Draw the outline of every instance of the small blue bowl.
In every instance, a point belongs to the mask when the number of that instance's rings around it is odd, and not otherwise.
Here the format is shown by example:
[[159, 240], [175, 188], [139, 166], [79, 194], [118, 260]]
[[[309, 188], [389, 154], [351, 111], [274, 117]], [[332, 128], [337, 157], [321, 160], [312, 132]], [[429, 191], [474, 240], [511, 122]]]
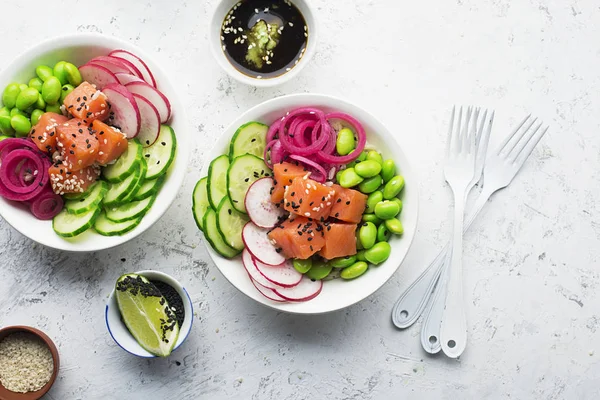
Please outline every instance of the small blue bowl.
[[[121, 319], [121, 316], [113, 289], [108, 298], [105, 310], [105, 319], [108, 330], [112, 338], [121, 348], [129, 353], [139, 357], [148, 358], [155, 358], [157, 357], [140, 346], [137, 342]], [[134, 272], [143, 276], [150, 280], [162, 281], [175, 289], [183, 300], [185, 315], [178, 338], [173, 350], [174, 351], [182, 345], [190, 333], [193, 321], [193, 306], [191, 298], [185, 288], [175, 279], [169, 275], [158, 271], [150, 270]]]

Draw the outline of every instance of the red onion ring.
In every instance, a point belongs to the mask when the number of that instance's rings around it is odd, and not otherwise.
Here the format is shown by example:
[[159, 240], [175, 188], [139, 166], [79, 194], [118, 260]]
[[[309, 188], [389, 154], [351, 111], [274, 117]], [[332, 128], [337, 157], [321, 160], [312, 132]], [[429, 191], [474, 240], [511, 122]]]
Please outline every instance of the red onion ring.
[[279, 138], [285, 150], [292, 154], [304, 156], [316, 153], [326, 144], [328, 138], [327, 135], [320, 135], [317, 140], [307, 147], [299, 147], [291, 143], [289, 135], [290, 133], [289, 128], [286, 132], [286, 124], [294, 117], [304, 114], [308, 114], [317, 116], [323, 127], [326, 124], [325, 115], [321, 110], [315, 108], [308, 107], [304, 108], [301, 108], [294, 110], [282, 118], [278, 132]]
[[[40, 156], [29, 150], [19, 149], [13, 151], [6, 156], [0, 168], [0, 179], [9, 191], [19, 194], [26, 194], [34, 191], [37, 187], [44, 186], [47, 182], [47, 173], [43, 174], [44, 168], [44, 164]], [[23, 186], [19, 185], [20, 181], [24, 181], [24, 177], [19, 176], [25, 171], [24, 165], [29, 162], [33, 162], [38, 173], [30, 183]]]
[[311, 173], [310, 178], [320, 183], [324, 183], [327, 177], [327, 173], [323, 167], [314, 161], [302, 156], [293, 154], [288, 157], [291, 159], [293, 159], [302, 163], [313, 170]]
[[346, 164], [356, 159], [364, 149], [366, 142], [366, 134], [362, 125], [354, 118], [347, 114], [339, 112], [328, 113], [325, 117], [327, 120], [332, 119], [339, 119], [348, 123], [351, 125], [358, 137], [358, 142], [356, 148], [349, 154], [345, 156], [337, 156], [330, 154], [328, 154], [324, 151], [318, 151], [317, 156], [321, 161], [337, 165]]

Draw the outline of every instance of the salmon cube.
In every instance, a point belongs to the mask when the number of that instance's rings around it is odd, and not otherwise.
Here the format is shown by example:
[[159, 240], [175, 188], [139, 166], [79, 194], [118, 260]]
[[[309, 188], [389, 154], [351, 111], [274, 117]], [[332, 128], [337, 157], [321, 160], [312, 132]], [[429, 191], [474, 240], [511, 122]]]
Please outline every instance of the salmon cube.
[[336, 194], [332, 208], [330, 212], [330, 216], [338, 220], [356, 224], [360, 222], [366, 207], [367, 196], [364, 194], [352, 189], [347, 189], [335, 184], [332, 186], [336, 192]]
[[324, 258], [330, 260], [334, 258], [353, 255], [357, 253], [356, 242], [356, 234], [357, 224], [350, 224], [334, 222], [326, 222], [324, 225], [324, 245], [318, 254]]
[[333, 201], [335, 194], [335, 190], [330, 187], [306, 178], [295, 178], [291, 185], [287, 186], [284, 195], [284, 209], [292, 213], [314, 219], [320, 221], [324, 221], [328, 216], [333, 205]]
[[302, 166], [292, 163], [284, 162], [273, 165], [274, 181], [275, 185], [271, 193], [271, 201], [274, 203], [278, 203], [282, 201], [284, 196], [285, 187], [291, 184], [294, 179], [298, 177], [305, 177], [309, 172]]
[[99, 147], [99, 142], [94, 130], [83, 121], [79, 119], [74, 118], [56, 127], [57, 136], [57, 145], [62, 158], [63, 163], [70, 171], [76, 171], [88, 167], [95, 163]]
[[55, 193], [61, 195], [68, 193], [82, 193], [97, 180], [100, 175], [101, 169], [97, 166], [91, 166], [75, 171], [70, 170], [62, 164], [54, 164], [49, 169], [49, 176], [52, 188]]
[[63, 104], [68, 112], [75, 117], [90, 123], [94, 120], [105, 120], [109, 115], [109, 106], [106, 100], [106, 96], [93, 85], [87, 82], [83, 82], [65, 97]]
[[298, 216], [294, 216], [285, 220], [270, 231], [268, 235], [275, 247], [280, 250], [285, 257], [290, 258], [307, 259], [320, 250], [325, 244], [325, 239], [323, 225], [314, 220], [304, 217]]
[[98, 138], [99, 147], [96, 159], [97, 162], [102, 165], [106, 165], [115, 160], [127, 150], [127, 140], [125, 134], [96, 119], [91, 126]]
[[52, 154], [56, 151], [56, 127], [60, 124], [67, 122], [68, 118], [60, 114], [49, 112], [47, 112], [41, 115], [37, 124], [32, 129], [29, 135], [30, 139], [34, 142], [40, 151]]

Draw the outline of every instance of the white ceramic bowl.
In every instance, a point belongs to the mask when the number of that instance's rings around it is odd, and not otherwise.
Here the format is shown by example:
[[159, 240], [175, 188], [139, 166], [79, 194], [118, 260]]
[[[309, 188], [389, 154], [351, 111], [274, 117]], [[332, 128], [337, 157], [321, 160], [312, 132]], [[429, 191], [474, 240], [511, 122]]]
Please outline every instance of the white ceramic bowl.
[[[114, 341], [124, 350], [134, 355], [145, 358], [154, 358], [158, 357], [150, 353], [139, 345], [121, 319], [120, 313], [113, 288], [108, 298], [105, 310], [105, 321], [109, 332]], [[161, 281], [168, 284], [176, 290], [183, 301], [185, 314], [183, 323], [181, 327], [177, 342], [173, 350], [174, 351], [182, 345], [190, 333], [193, 321], [193, 303], [187, 291], [176, 279], [169, 275], [158, 271], [150, 270], [134, 272], [151, 280]]]
[[402, 193], [403, 209], [400, 219], [403, 224], [405, 233], [400, 237], [394, 235], [389, 242], [392, 247], [392, 253], [387, 261], [378, 266], [370, 267], [366, 274], [352, 281], [338, 279], [325, 282], [321, 293], [315, 298], [307, 302], [289, 303], [280, 303], [271, 301], [262, 296], [252, 284], [244, 268], [240, 257], [229, 260], [220, 256], [205, 242], [211, 257], [223, 275], [237, 288], [251, 298], [270, 307], [286, 312], [302, 314], [316, 314], [330, 312], [344, 308], [363, 300], [381, 287], [396, 271], [405, 257], [413, 240], [416, 231], [418, 211], [418, 183], [407, 158], [396, 140], [398, 137], [394, 135], [373, 116], [362, 108], [340, 99], [331, 96], [314, 94], [295, 94], [272, 99], [256, 106], [241, 115], [228, 127], [207, 156], [202, 175], [207, 175], [209, 161], [226, 152], [231, 138], [239, 126], [249, 121], [260, 121], [269, 125], [288, 111], [303, 106], [313, 106], [328, 111], [340, 111], [348, 113], [362, 123], [367, 134], [368, 145], [372, 146], [381, 152], [384, 159], [391, 158], [395, 161], [398, 172], [405, 177], [405, 187]]
[[307, 46], [304, 54], [301, 58], [296, 66], [289, 71], [277, 77], [258, 79], [244, 74], [236, 69], [230, 62], [225, 55], [221, 46], [221, 28], [226, 15], [239, 0], [219, 0], [212, 13], [209, 30], [209, 45], [216, 60], [223, 70], [224, 70], [233, 78], [244, 84], [259, 87], [271, 87], [284, 83], [296, 76], [310, 60], [314, 54], [316, 47], [319, 28], [311, 6], [308, 0], [290, 0], [298, 9], [302, 13], [309, 31]]
[[115, 38], [94, 34], [76, 34], [67, 36], [54, 38], [36, 45], [15, 58], [0, 74], [0, 91], [11, 82], [27, 83], [35, 74], [35, 67], [41, 64], [54, 65], [57, 61], [66, 60], [80, 66], [95, 56], [106, 55], [113, 49], [124, 49], [132, 52], [142, 58], [152, 71], [160, 89], [168, 98], [171, 103], [173, 117], [169, 123], [173, 128], [177, 136], [177, 154], [165, 183], [151, 209], [136, 228], [124, 235], [108, 237], [99, 235], [91, 229], [75, 238], [68, 239], [62, 238], [54, 233], [51, 221], [39, 221], [23, 205], [0, 198], [0, 214], [5, 221], [22, 234], [39, 243], [56, 249], [79, 252], [102, 250], [122, 244], [134, 238], [152, 226], [167, 210], [175, 198], [183, 182], [190, 152], [192, 145], [185, 111], [177, 92], [168, 74], [145, 52], [129, 43]]

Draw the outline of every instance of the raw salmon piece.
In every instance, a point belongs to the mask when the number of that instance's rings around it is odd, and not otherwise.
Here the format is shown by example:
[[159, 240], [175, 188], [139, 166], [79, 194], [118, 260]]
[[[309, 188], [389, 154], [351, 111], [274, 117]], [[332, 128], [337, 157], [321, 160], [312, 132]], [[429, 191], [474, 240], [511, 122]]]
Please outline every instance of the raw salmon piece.
[[87, 82], [83, 82], [64, 98], [64, 105], [69, 113], [75, 117], [90, 123], [94, 120], [104, 120], [109, 117], [110, 107], [106, 100], [106, 96], [93, 85]]
[[281, 202], [283, 199], [286, 186], [290, 185], [295, 178], [299, 177], [303, 177], [307, 175], [308, 171], [302, 166], [295, 164], [284, 162], [273, 165], [274, 183], [275, 185], [271, 193], [271, 202], [276, 203]]
[[127, 140], [125, 134], [96, 119], [92, 124], [92, 128], [95, 132], [98, 138], [99, 147], [96, 160], [100, 165], [105, 165], [117, 159], [120, 155], [124, 153], [127, 148]]
[[49, 169], [49, 176], [53, 191], [57, 194], [62, 195], [66, 193], [82, 193], [100, 177], [100, 168], [97, 166], [92, 166], [76, 171], [71, 171], [62, 164], [54, 164]]
[[57, 146], [62, 157], [63, 164], [71, 171], [76, 171], [92, 165], [96, 160], [99, 147], [99, 142], [94, 130], [83, 121], [79, 119], [74, 118], [56, 127], [57, 136]]
[[284, 221], [271, 230], [268, 235], [275, 247], [281, 251], [283, 255], [289, 258], [307, 259], [321, 249], [325, 244], [325, 239], [323, 225], [314, 220], [305, 217], [295, 216]]
[[334, 199], [333, 206], [330, 212], [330, 216], [338, 220], [356, 224], [360, 222], [366, 207], [367, 196], [364, 194], [352, 189], [347, 189], [335, 184], [332, 186], [336, 192], [336, 195]]
[[357, 254], [356, 243], [356, 238], [355, 233], [357, 228], [357, 224], [350, 224], [334, 222], [327, 222], [323, 224], [324, 230], [324, 245], [319, 253], [322, 257], [329, 260], [335, 258]]
[[287, 186], [284, 195], [284, 209], [292, 213], [314, 219], [318, 221], [324, 221], [328, 217], [333, 204], [334, 197], [336, 192], [332, 187], [324, 185], [310, 179], [303, 178], [294, 178], [291, 185]]
[[52, 154], [56, 151], [56, 132], [55, 128], [60, 124], [67, 122], [68, 118], [60, 114], [50, 112], [46, 112], [40, 117], [38, 122], [31, 131], [29, 137], [36, 145], [40, 151]]

